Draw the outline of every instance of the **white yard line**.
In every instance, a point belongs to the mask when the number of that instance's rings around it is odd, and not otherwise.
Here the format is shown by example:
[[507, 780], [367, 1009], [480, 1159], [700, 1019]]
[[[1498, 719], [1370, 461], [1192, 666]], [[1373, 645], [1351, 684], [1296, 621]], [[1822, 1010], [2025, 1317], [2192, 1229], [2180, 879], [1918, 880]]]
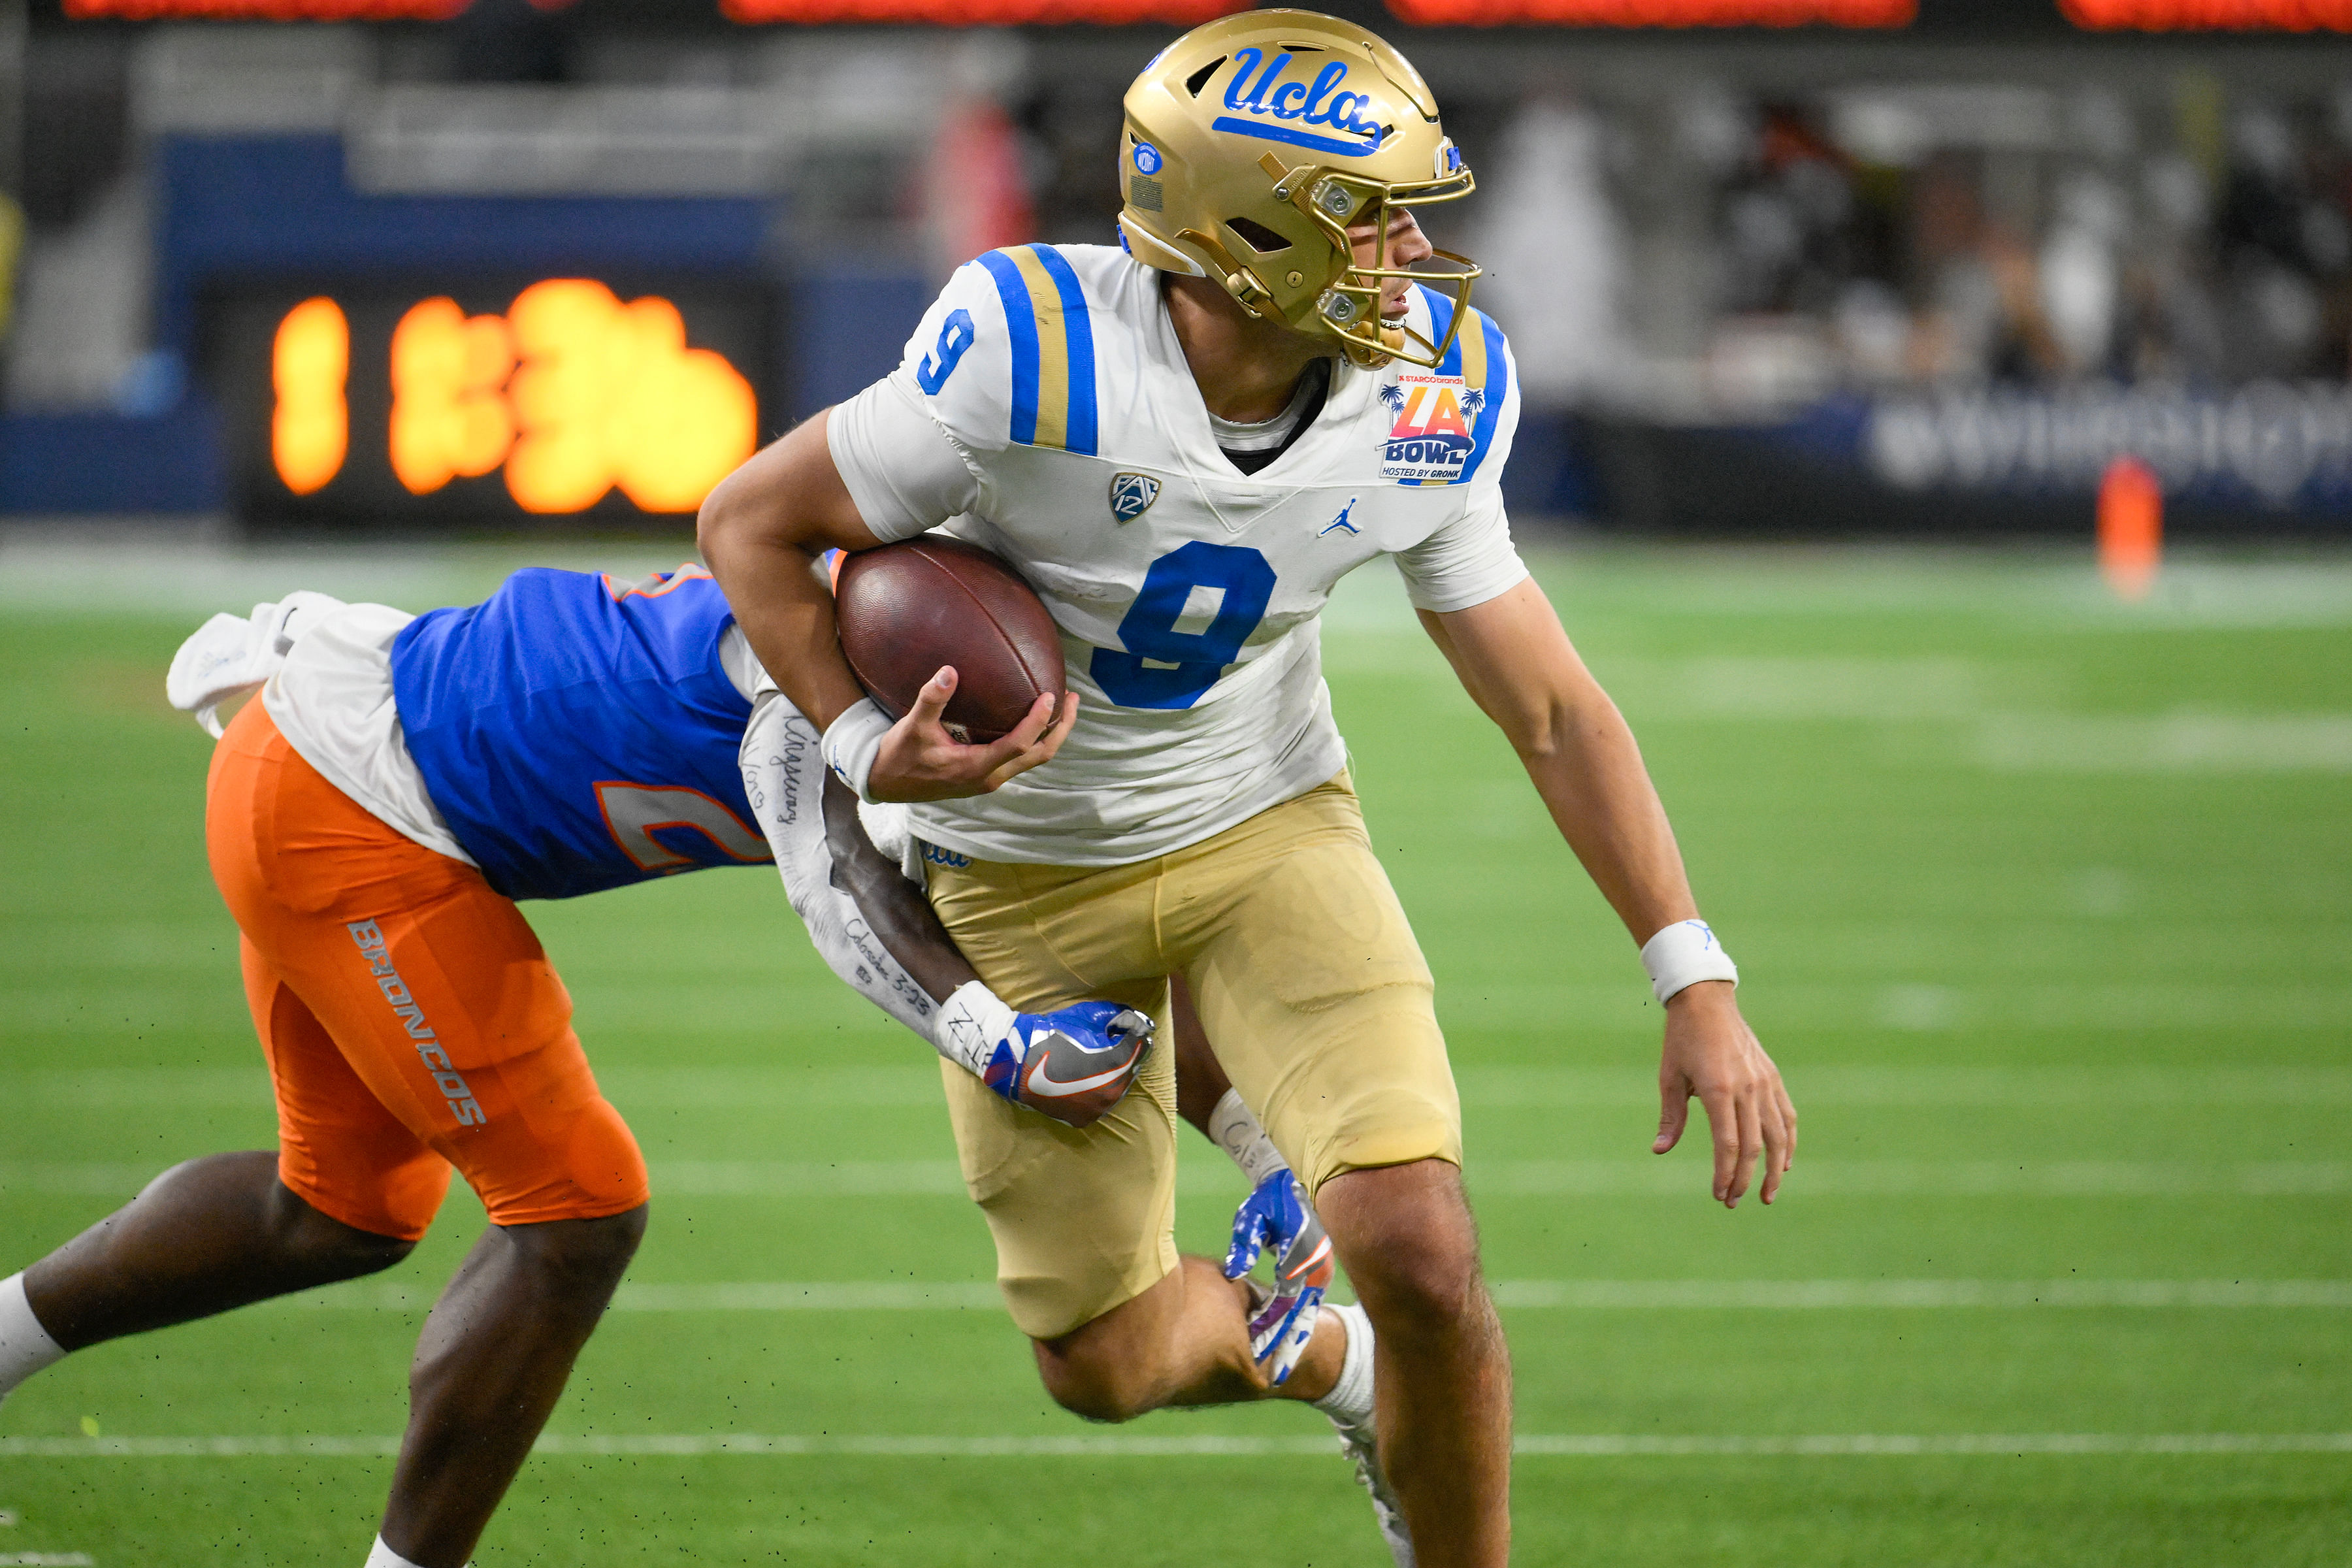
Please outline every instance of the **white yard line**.
[[[2352, 1162], [2302, 1161], [2200, 1165], [2156, 1162], [2074, 1161], [2032, 1164], [1982, 1161], [1808, 1161], [1791, 1175], [1792, 1190], [1811, 1196], [1987, 1195], [2044, 1198], [2170, 1195], [2288, 1198], [2352, 1194]], [[810, 1196], [964, 1197], [966, 1189], [955, 1163], [948, 1160], [809, 1162], [656, 1160], [650, 1164], [654, 1191], [667, 1197], [802, 1198]], [[1704, 1187], [1704, 1170], [1690, 1161], [1639, 1160], [1486, 1160], [1473, 1163], [1467, 1173], [1470, 1189], [1478, 1199], [1591, 1195], [1687, 1197]], [[51, 1194], [130, 1196], [160, 1173], [162, 1165], [120, 1163], [23, 1162], [0, 1163], [0, 1194]], [[1179, 1191], [1189, 1195], [1238, 1196], [1237, 1178], [1223, 1166], [1200, 1163], [1180, 1173]]]
[[[2092, 1309], [2352, 1310], [2352, 1280], [1853, 1279], [1532, 1279], [1496, 1281], [1491, 1288], [1498, 1305], [1511, 1310], [1852, 1310]], [[999, 1310], [1003, 1300], [995, 1284], [982, 1281], [751, 1281], [706, 1283], [624, 1283], [609, 1309], [614, 1312]], [[423, 1312], [438, 1295], [439, 1284], [357, 1282], [283, 1299], [270, 1305], [305, 1310]]]
[[[2207, 1433], [2157, 1435], [2087, 1433], [1959, 1434], [1721, 1435], [1522, 1434], [1515, 1440], [1515, 1452], [1528, 1458], [2254, 1455], [2352, 1454], [2352, 1432], [2274, 1434]], [[891, 1436], [717, 1434], [597, 1436], [546, 1434], [534, 1447], [540, 1456], [636, 1457], [780, 1456], [907, 1458], [1181, 1458], [1335, 1457], [1331, 1437], [1036, 1436]], [[0, 1458], [81, 1458], [391, 1457], [399, 1450], [396, 1436], [0, 1437]]]
[[1490, 1287], [1499, 1305], [1513, 1309], [1642, 1310], [1752, 1310], [2082, 1308], [2125, 1309], [2352, 1309], [2352, 1280], [2026, 1280], [1931, 1279], [1559, 1280], [1496, 1281]]
[[[2291, 1079], [2296, 1103], [2352, 1104], [2352, 1068], [2285, 1064], [2221, 1068], [1816, 1068], [1801, 1069], [1793, 1086], [1807, 1106], [2028, 1107], [2150, 1105], [2268, 1105], [2276, 1101], [2282, 1079]], [[937, 1105], [940, 1090], [936, 1065], [851, 1068], [615, 1068], [599, 1074], [599, 1082], [625, 1113], [654, 1109], [779, 1110]], [[0, 1073], [0, 1103], [49, 1110], [90, 1111], [143, 1108], [268, 1107], [268, 1077], [254, 1068], [52, 1070]], [[1456, 1071], [1465, 1104], [1485, 1109], [1605, 1109], [1655, 1105], [1655, 1086], [1637, 1071], [1595, 1068], [1463, 1067]], [[1964, 1012], [1973, 1009], [1975, 994], [1943, 988], [1934, 988]], [[1496, 987], [1468, 981], [1454, 988], [1466, 999], [1483, 996]], [[1527, 1005], [1533, 1007], [1558, 987], [1530, 987]], [[1883, 1014], [1887, 996], [1864, 987], [1855, 996], [1876, 997]]]
[[1989, 715], [1979, 727], [1976, 758], [1980, 766], [1996, 773], [2245, 774], [2284, 773], [2352, 773], [2352, 716], [2341, 713], [2261, 714], [2187, 711], [2156, 716], [2098, 714], [2015, 713]]

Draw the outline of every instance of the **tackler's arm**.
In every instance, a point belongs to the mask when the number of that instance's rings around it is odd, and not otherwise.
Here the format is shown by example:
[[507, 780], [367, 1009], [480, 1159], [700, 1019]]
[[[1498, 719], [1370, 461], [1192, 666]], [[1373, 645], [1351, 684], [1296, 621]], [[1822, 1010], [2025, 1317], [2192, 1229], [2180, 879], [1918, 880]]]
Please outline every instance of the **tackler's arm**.
[[922, 889], [866, 830], [855, 795], [823, 764], [816, 729], [782, 693], [769, 690], [757, 699], [740, 754], [746, 793], [771, 847], [790, 901], [823, 958], [840, 979], [1006, 1100], [1077, 1127], [1095, 1121], [1127, 1091], [1151, 1044], [1153, 1023], [1143, 1015], [1106, 1003], [1086, 1003], [1045, 1014], [1016, 1013], [981, 981], [936, 915]]

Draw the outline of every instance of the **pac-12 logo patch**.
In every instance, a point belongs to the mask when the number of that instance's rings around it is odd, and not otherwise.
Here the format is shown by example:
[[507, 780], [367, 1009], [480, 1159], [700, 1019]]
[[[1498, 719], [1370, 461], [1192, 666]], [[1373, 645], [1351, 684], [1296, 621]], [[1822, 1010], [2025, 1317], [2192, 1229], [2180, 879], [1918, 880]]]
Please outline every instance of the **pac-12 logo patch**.
[[1156, 174], [1162, 167], [1163, 159], [1159, 151], [1150, 143], [1139, 142], [1134, 145], [1133, 161], [1138, 172], [1147, 175]]
[[1139, 516], [1153, 504], [1161, 489], [1160, 481], [1150, 476], [1133, 472], [1118, 472], [1111, 479], [1109, 489], [1109, 503], [1116, 520], [1123, 524]]
[[1391, 412], [1391, 429], [1382, 442], [1381, 478], [1391, 480], [1448, 483], [1459, 479], [1475, 446], [1471, 430], [1486, 402], [1483, 390], [1467, 386], [1464, 376], [1406, 374], [1381, 390], [1381, 398]]

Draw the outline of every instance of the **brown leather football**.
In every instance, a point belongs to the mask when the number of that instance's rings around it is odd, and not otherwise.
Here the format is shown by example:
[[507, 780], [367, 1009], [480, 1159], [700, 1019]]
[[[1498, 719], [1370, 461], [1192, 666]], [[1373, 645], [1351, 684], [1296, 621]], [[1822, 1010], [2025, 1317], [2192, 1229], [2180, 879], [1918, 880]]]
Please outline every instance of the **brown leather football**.
[[939, 535], [928, 534], [846, 556], [835, 578], [835, 609], [841, 647], [854, 673], [875, 701], [896, 720], [911, 707], [920, 689], [942, 665], [956, 668], [960, 684], [942, 718], [951, 735], [975, 743], [997, 740], [1018, 725], [1041, 694], [1061, 695], [1066, 689], [1062, 649], [1052, 616], [1029, 584], [1000, 557], [982, 548]]

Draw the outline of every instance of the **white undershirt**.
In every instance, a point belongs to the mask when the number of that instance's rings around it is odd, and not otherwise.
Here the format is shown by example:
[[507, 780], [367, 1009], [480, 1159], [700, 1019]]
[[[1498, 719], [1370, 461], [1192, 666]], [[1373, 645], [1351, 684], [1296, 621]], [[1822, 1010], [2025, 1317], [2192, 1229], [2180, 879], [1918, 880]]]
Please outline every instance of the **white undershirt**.
[[[391, 650], [400, 633], [415, 616], [383, 605], [353, 604], [328, 615], [292, 646], [279, 672], [264, 686], [261, 700], [292, 749], [342, 793], [396, 832], [425, 847], [469, 865], [476, 864], [447, 827], [405, 745], [394, 693]], [[736, 689], [750, 701], [762, 673], [741, 631], [730, 621], [718, 650], [721, 667]]]
[[1271, 419], [1252, 424], [1225, 420], [1208, 409], [1208, 418], [1216, 445], [1226, 453], [1252, 453], [1280, 449], [1300, 425], [1308, 406], [1323, 392], [1323, 378], [1317, 374], [1303, 374], [1289, 404]]

